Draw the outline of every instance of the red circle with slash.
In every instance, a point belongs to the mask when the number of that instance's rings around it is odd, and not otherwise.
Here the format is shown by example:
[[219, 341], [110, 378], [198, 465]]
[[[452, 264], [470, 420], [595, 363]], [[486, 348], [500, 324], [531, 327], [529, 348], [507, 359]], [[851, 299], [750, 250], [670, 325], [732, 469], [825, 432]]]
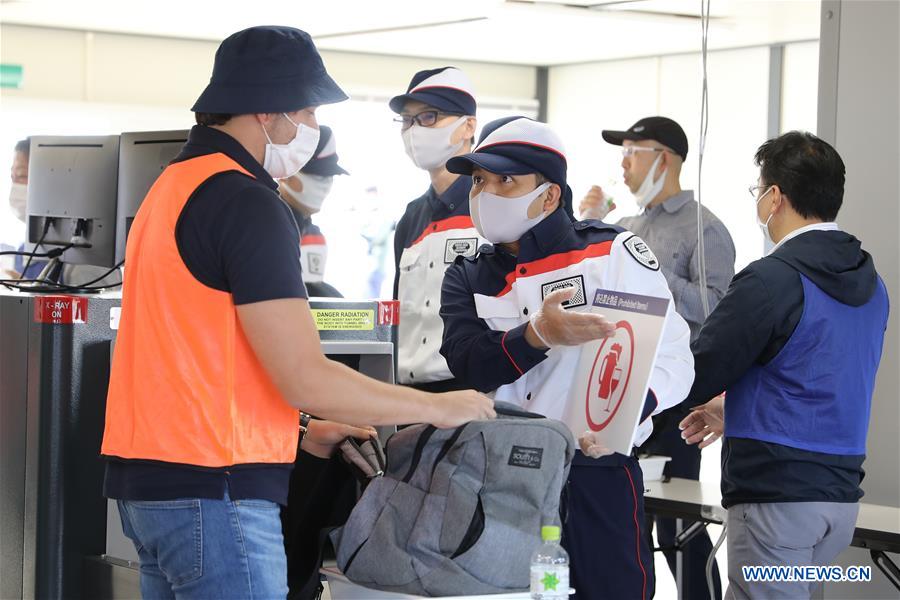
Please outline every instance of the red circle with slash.
[[[585, 400], [585, 407], [587, 424], [592, 431], [602, 431], [614, 418], [621, 404], [627, 390], [633, 365], [634, 351], [634, 334], [630, 323], [626, 321], [618, 321], [616, 325], [616, 335], [603, 340], [596, 354], [589, 377]], [[624, 384], [612, 393], [620, 392], [614, 406], [609, 412], [608, 416], [600, 423], [596, 423], [591, 417], [591, 408], [592, 392], [596, 392], [597, 386], [594, 385], [596, 368], [604, 355], [604, 351], [608, 343], [613, 342], [618, 338], [620, 329], [626, 333], [629, 345], [628, 367], [624, 379]]]

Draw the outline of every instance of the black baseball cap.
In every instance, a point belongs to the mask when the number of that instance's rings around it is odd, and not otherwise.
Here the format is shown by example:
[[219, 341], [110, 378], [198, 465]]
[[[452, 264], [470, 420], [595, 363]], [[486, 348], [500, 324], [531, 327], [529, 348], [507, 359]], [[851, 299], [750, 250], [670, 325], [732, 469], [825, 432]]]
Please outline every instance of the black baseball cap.
[[675, 121], [666, 117], [658, 116], [653, 116], [640, 119], [626, 131], [602, 130], [602, 137], [608, 143], [616, 145], [623, 145], [624, 140], [640, 141], [647, 140], [653, 140], [671, 149], [685, 161], [688, 153], [688, 142], [686, 134], [680, 125]]
[[278, 26], [262, 26], [249, 28], [231, 35], [223, 41], [216, 52], [212, 76], [209, 83], [192, 108], [193, 112], [235, 114], [273, 113], [291, 112], [308, 107], [340, 102], [349, 98], [327, 73], [322, 60], [311, 38], [307, 33], [295, 28]]

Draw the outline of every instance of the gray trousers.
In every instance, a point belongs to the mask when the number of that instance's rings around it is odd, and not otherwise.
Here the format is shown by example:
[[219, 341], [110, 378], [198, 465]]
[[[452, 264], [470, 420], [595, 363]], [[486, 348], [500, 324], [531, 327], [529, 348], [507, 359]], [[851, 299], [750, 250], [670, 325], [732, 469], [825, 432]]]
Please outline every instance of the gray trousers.
[[727, 550], [729, 585], [725, 595], [725, 600], [809, 598], [822, 583], [761, 581], [747, 582], [744, 578], [742, 566], [828, 566], [851, 543], [859, 508], [858, 503], [797, 502], [793, 503], [750, 503], [733, 506], [728, 509]]

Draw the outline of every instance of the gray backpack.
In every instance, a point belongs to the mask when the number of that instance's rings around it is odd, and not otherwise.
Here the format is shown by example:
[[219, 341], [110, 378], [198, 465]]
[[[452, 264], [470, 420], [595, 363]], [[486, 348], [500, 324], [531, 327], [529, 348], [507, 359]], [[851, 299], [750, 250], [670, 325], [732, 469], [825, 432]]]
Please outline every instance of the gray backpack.
[[424, 424], [397, 431], [386, 443], [387, 467], [385, 475], [371, 482], [345, 525], [331, 534], [339, 568], [354, 583], [381, 590], [422, 595], [468, 595], [520, 591], [528, 588], [530, 556], [540, 543], [540, 526], [559, 524], [561, 499], [576, 446], [566, 425], [498, 403], [496, 420], [473, 422], [455, 429], [441, 430]]

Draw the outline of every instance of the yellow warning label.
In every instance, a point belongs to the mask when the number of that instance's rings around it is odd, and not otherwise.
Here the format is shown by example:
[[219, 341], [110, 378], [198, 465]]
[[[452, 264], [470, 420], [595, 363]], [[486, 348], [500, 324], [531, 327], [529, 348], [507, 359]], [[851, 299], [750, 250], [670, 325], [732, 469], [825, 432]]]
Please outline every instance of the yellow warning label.
[[352, 310], [334, 309], [311, 309], [318, 330], [352, 330], [356, 331], [367, 330], [373, 330], [375, 321], [375, 311], [371, 309]]

